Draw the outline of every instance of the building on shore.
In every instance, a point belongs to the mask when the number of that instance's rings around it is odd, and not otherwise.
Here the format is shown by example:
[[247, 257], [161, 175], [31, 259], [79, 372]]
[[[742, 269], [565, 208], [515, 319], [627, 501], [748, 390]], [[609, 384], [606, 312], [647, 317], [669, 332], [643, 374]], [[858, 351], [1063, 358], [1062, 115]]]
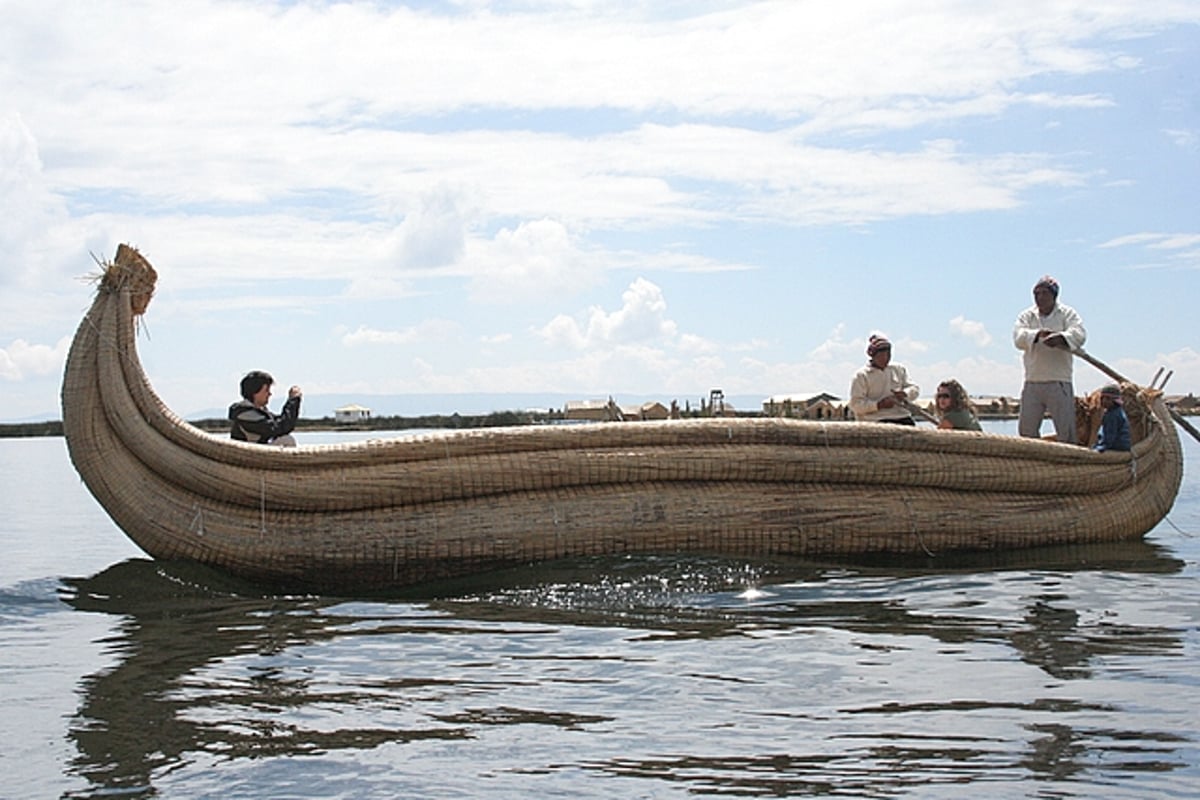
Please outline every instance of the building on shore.
[[848, 416], [847, 407], [839, 397], [825, 392], [801, 392], [788, 394], [773, 395], [765, 399], [762, 404], [763, 415], [775, 417], [788, 417], [815, 420], [845, 420]]
[[564, 410], [564, 418], [569, 421], [587, 421], [594, 422], [619, 421], [624, 418], [623, 413], [611, 397], [606, 400], [581, 400], [567, 401]]
[[334, 421], [338, 424], [350, 424], [370, 420], [372, 412], [370, 408], [356, 404], [349, 404], [334, 409]]

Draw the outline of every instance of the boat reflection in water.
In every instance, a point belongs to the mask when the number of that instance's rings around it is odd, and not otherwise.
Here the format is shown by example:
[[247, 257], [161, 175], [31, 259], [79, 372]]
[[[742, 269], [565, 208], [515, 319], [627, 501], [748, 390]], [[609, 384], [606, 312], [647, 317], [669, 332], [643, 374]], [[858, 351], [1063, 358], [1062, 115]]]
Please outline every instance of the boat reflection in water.
[[1181, 630], [1139, 622], [1164, 617], [1164, 587], [1184, 565], [1153, 544], [1138, 542], [877, 566], [709, 559], [599, 558], [553, 563], [415, 589], [404, 597], [366, 600], [269, 596], [199, 566], [131, 560], [64, 586], [63, 599], [78, 610], [113, 615], [113, 630], [104, 644], [114, 663], [85, 679], [70, 736], [79, 752], [72, 769], [98, 794], [130, 796], [513, 796], [520, 792], [658, 796], [684, 794], [889, 796], [922, 786], [922, 797], [980, 791], [996, 797], [1023, 781], [1128, 783], [1169, 793], [1185, 784], [1180, 768], [1196, 761], [1167, 666], [1183, 646]]

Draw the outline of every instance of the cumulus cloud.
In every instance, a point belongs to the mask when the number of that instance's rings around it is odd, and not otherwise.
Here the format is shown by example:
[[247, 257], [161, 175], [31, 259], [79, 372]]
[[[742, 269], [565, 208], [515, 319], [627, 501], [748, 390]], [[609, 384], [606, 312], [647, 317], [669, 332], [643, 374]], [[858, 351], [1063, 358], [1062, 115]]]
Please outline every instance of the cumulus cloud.
[[447, 189], [442, 189], [425, 195], [417, 206], [407, 214], [396, 232], [395, 258], [401, 268], [435, 268], [452, 264], [460, 259], [465, 249], [467, 214], [460, 207], [459, 196]]
[[71, 337], [65, 337], [53, 346], [32, 344], [22, 339], [16, 339], [8, 348], [0, 348], [0, 378], [11, 381], [17, 381], [36, 376], [45, 376], [62, 370]]
[[21, 116], [14, 113], [0, 115], [0, 284], [24, 277], [35, 271], [37, 245], [45, 240], [47, 233], [65, 218], [62, 201], [50, 189], [45, 175], [37, 141]]
[[471, 296], [481, 302], [508, 302], [573, 294], [595, 284], [599, 278], [601, 267], [595, 263], [591, 255], [578, 247], [563, 223], [547, 218], [519, 224], [515, 229], [501, 229], [492, 240], [472, 242], [468, 249], [465, 267], [471, 274]]
[[861, 352], [860, 342], [848, 342], [845, 337], [846, 325], [840, 322], [827, 336], [822, 343], [809, 352], [810, 358], [818, 362], [827, 362], [844, 357], [856, 349]]
[[677, 324], [667, 317], [667, 304], [660, 287], [640, 276], [622, 293], [622, 307], [611, 312], [598, 307], [591, 308], [582, 322], [566, 315], [558, 315], [538, 332], [549, 343], [578, 349], [585, 349], [613, 345], [627, 345], [670, 342], [677, 335]]
[[957, 336], [971, 340], [980, 347], [986, 347], [991, 343], [992, 338], [984, 323], [967, 319], [960, 314], [949, 321], [950, 331]]
[[[376, 350], [421, 341], [422, 326], [390, 328], [390, 300], [436, 293], [438, 315], [461, 319], [457, 352], [432, 357], [443, 385], [514, 386], [571, 377], [581, 385], [608, 387], [642, 369], [646, 385], [839, 386], [863, 357], [865, 324], [834, 332], [798, 365], [796, 314], [755, 275], [736, 283], [706, 274], [738, 269], [783, 274], [799, 246], [822, 252], [820, 274], [853, 274], [878, 253], [932, 246], [948, 217], [969, 214], [984, 272], [1003, 270], [990, 235], [1043, 254], [1049, 232], [1111, 218], [1097, 209], [1122, 206], [1133, 232], [1155, 219], [1184, 232], [1109, 240], [1157, 268], [1200, 268], [1200, 249], [1186, 228], [1186, 168], [1164, 173], [1150, 146], [1126, 152], [1112, 142], [1157, 142], [1176, 156], [1195, 146], [1194, 127], [1174, 82], [1150, 81], [1136, 99], [1122, 89], [1138, 73], [1185, 74], [1187, 63], [1174, 45], [1200, 22], [1199, 4], [1055, 2], [1052, 13], [1030, 13], [1035, 4], [866, 1], [855, 4], [764, 2], [638, 3], [559, 2], [287, 3], [188, 2], [185, 26], [175, 5], [95, 1], [56, 14], [37, 3], [6, 3], [0, 43], [0, 334], [37, 342], [78, 322], [79, 294], [43, 303], [66, 269], [127, 239], [144, 246], [162, 272], [162, 297], [189, 320], [252, 303], [294, 333], [291, 350], [311, 358], [350, 306], [363, 326], [337, 333], [353, 352], [326, 369], [357, 381]], [[735, 302], [756, 311], [739, 317], [738, 344], [679, 331], [657, 287], [629, 282], [670, 271], [697, 320]], [[528, 335], [490, 346], [483, 334], [543, 324], [543, 339], [573, 349], [566, 361]], [[829, 330], [842, 315], [836, 303], [812, 302], [801, 311], [809, 331]], [[896, 298], [869, 323], [902, 330], [908, 287], [895, 286]], [[940, 336], [930, 350], [982, 342], [987, 332], [964, 318], [956, 336]], [[564, 298], [629, 286], [626, 298], [599, 309]], [[1068, 134], [1101, 120], [1121, 135], [1084, 140]], [[1151, 174], [1168, 182], [1135, 198], [1133, 177]], [[927, 345], [898, 340], [898, 357], [905, 361]], [[9, 348], [0, 369], [23, 375]], [[525, 307], [477, 309], [463, 300]], [[764, 368], [735, 359], [752, 351]], [[988, 214], [1028, 205], [1027, 214]]]

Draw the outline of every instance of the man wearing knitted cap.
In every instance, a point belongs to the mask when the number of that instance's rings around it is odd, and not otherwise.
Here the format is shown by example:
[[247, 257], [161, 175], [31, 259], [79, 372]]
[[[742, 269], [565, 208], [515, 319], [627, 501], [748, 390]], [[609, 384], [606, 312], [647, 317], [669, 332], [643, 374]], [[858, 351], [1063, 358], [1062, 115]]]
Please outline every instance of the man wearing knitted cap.
[[1033, 287], [1034, 304], [1019, 315], [1014, 325], [1013, 340], [1016, 347], [1023, 351], [1024, 381], [1021, 395], [1018, 428], [1021, 437], [1039, 438], [1042, 419], [1048, 412], [1053, 422], [1057, 441], [1077, 444], [1075, 402], [1073, 386], [1073, 350], [1081, 348], [1086, 339], [1086, 332], [1080, 315], [1070, 307], [1058, 302], [1059, 284], [1054, 278], [1045, 275]]
[[909, 406], [918, 396], [919, 387], [909, 381], [906, 370], [902, 365], [891, 363], [891, 343], [881, 335], [871, 335], [866, 352], [871, 361], [855, 374], [851, 384], [849, 406], [856, 420], [863, 421], [915, 425]]

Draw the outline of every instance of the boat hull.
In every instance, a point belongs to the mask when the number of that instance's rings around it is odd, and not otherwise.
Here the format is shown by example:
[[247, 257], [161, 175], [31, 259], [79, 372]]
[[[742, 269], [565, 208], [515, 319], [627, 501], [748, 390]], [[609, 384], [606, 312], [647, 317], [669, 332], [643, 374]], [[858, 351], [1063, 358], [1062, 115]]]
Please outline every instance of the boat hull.
[[875, 424], [748, 418], [505, 428], [293, 449], [254, 446], [203, 433], [179, 418], [158, 399], [141, 368], [136, 349], [136, 318], [148, 301], [143, 257], [123, 245], [75, 337], [63, 381], [63, 418], [70, 456], [86, 485], [122, 530], [153, 558], [194, 560], [250, 580], [290, 589], [332, 592], [375, 592], [542, 560], [609, 554], [687, 553], [738, 556], [848, 557], [887, 554], [921, 555], [1112, 541], [1142, 537], [1170, 511], [1182, 477], [1182, 452], [1160, 397], [1150, 396], [1145, 434], [1131, 453], [1097, 453], [1068, 445], [989, 434], [939, 431]]

